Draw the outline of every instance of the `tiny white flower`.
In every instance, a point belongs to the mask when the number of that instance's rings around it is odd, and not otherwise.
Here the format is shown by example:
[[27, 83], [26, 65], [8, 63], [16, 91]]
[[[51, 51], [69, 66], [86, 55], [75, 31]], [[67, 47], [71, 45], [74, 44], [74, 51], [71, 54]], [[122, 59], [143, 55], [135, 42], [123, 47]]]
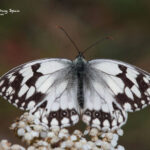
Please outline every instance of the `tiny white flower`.
[[35, 150], [35, 147], [34, 146], [30, 146], [26, 149], [29, 150]]
[[72, 133], [75, 135], [77, 135], [77, 137], [81, 137], [82, 136], [82, 132], [78, 130], [76, 130]]
[[102, 142], [102, 146], [101, 144], [103, 150], [111, 150], [111, 145], [110, 144], [106, 142]]
[[81, 149], [83, 145], [84, 144], [80, 142], [76, 142], [75, 145], [76, 150], [77, 149]]
[[26, 126], [26, 123], [22, 121], [20, 121], [18, 125], [18, 127], [23, 128], [27, 127]]
[[113, 133], [106, 133], [106, 135], [105, 135], [108, 140], [111, 141], [113, 138]]
[[118, 141], [119, 137], [117, 134], [114, 134], [113, 136], [113, 140]]
[[65, 129], [61, 129], [60, 132], [62, 132], [66, 134], [70, 133], [69, 132], [68, 130], [64, 128]]
[[48, 146], [48, 143], [45, 141], [41, 140], [37, 142], [37, 145], [40, 146]]
[[52, 150], [64, 150], [66, 149], [59, 148], [55, 148]]
[[84, 138], [81, 138], [80, 141], [81, 142], [84, 144], [88, 141]]
[[42, 131], [42, 128], [44, 128], [40, 125], [34, 125], [33, 128], [35, 131]]
[[72, 141], [76, 141], [77, 140], [77, 136], [75, 135], [71, 135], [70, 138]]
[[10, 129], [14, 130], [16, 128], [17, 124], [15, 123], [13, 123], [10, 128]]
[[106, 133], [102, 133], [101, 136], [103, 139], [106, 135]]
[[122, 146], [120, 144], [117, 148], [117, 150], [124, 150], [126, 149]]
[[58, 137], [62, 139], [63, 138], [68, 138], [69, 136], [69, 131], [66, 129], [61, 129], [58, 135]]
[[15, 144], [12, 146], [11, 145], [11, 150], [25, 150], [25, 148], [19, 145]]
[[89, 130], [87, 129], [86, 129], [83, 134], [86, 135], [90, 134], [89, 133]]
[[117, 144], [117, 141], [113, 139], [111, 142], [111, 143], [114, 148]]
[[10, 149], [11, 143], [10, 143], [6, 140], [2, 140], [0, 143], [0, 148], [3, 150], [4, 149], [5, 150]]
[[92, 146], [87, 144], [84, 144], [82, 147], [83, 150], [91, 150], [92, 148]]
[[40, 137], [45, 138], [47, 137], [47, 132], [42, 131], [40, 134]]
[[91, 150], [102, 150], [102, 149], [98, 147], [95, 147]]
[[59, 130], [60, 132], [60, 127], [58, 126], [52, 126], [51, 128], [52, 132], [55, 132], [53, 133], [58, 134]]
[[40, 150], [50, 150], [46, 147], [43, 146], [38, 149]]
[[123, 130], [122, 129], [118, 129], [117, 132], [117, 133], [119, 136], [123, 136]]
[[98, 146], [101, 146], [103, 141], [99, 139], [100, 140], [98, 140], [94, 143]]
[[71, 148], [73, 146], [73, 142], [70, 140], [68, 140], [61, 143], [61, 148]]
[[33, 122], [35, 118], [33, 115], [29, 114], [27, 117], [27, 121], [30, 123], [34, 123]]
[[35, 137], [39, 137], [39, 133], [35, 131], [31, 131], [32, 136]]
[[95, 143], [91, 141], [88, 141], [87, 143], [92, 149], [95, 145]]
[[18, 136], [23, 136], [25, 134], [25, 130], [23, 128], [19, 128], [17, 131]]
[[24, 138], [24, 140], [29, 141], [30, 141], [34, 138], [33, 137], [31, 133], [25, 133]]
[[53, 138], [55, 136], [54, 132], [48, 132], [47, 137]]
[[25, 129], [27, 132], [31, 132], [31, 130], [32, 130], [30, 126], [27, 125], [25, 128]]
[[57, 143], [60, 139], [56, 136], [54, 136], [51, 140], [51, 142], [52, 144]]
[[91, 135], [89, 136], [97, 136], [99, 131], [98, 130], [97, 128], [92, 128], [89, 134]]
[[39, 125], [40, 124], [40, 120], [37, 118], [34, 119], [34, 124]]

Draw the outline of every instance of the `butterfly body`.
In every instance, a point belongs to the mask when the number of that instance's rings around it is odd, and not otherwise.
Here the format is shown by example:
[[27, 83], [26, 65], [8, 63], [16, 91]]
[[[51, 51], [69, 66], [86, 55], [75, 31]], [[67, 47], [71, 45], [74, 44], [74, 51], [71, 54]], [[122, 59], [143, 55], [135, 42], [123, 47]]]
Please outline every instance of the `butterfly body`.
[[150, 104], [150, 74], [132, 65], [119, 61], [104, 59], [99, 59], [88, 61], [85, 60], [83, 56], [79, 54], [74, 61], [63, 59], [44, 59], [32, 61], [14, 68], [0, 78], [0, 95], [5, 99], [18, 108], [28, 111], [33, 114], [34, 114], [37, 119], [37, 123], [45, 125], [48, 127], [55, 126], [71, 126], [75, 124], [79, 121], [79, 116], [82, 116], [82, 121], [90, 126], [99, 128], [103, 130], [112, 130], [120, 127], [126, 123], [128, 112], [131, 112], [139, 110]]
[[86, 65], [87, 61], [81, 56], [83, 55], [79, 55], [74, 61], [75, 68], [74, 66], [75, 71], [74, 72], [76, 73], [78, 85], [77, 94], [78, 102], [81, 108], [83, 109], [84, 105], [84, 99], [83, 88], [84, 84], [83, 86], [83, 81], [85, 77], [86, 73], [86, 67], [87, 63]]

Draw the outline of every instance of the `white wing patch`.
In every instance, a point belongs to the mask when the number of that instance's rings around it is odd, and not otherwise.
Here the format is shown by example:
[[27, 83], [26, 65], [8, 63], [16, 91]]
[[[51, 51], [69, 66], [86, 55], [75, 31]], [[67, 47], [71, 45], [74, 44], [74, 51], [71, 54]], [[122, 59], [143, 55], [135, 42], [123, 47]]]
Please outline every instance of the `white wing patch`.
[[20, 89], [18, 93], [18, 97], [22, 97], [28, 90], [29, 88], [25, 83]]
[[40, 68], [36, 71], [38, 72], [42, 72], [44, 74], [48, 74], [58, 71], [56, 70], [60, 70], [64, 68], [64, 64], [60, 63], [62, 62], [56, 61], [50, 61], [52, 62], [47, 62], [43, 64], [41, 64]]
[[32, 96], [33, 96], [34, 93], [35, 95], [36, 88], [33, 86], [31, 86], [28, 91], [26, 96], [26, 100], [27, 99]]
[[112, 62], [110, 65], [110, 62], [101, 63], [97, 63], [96, 59], [95, 61], [94, 59], [92, 62], [92, 67], [96, 68], [98, 71], [100, 68], [101, 71], [108, 74], [117, 75], [119, 73], [121, 73], [121, 71], [117, 65], [116, 64], [112, 64]]

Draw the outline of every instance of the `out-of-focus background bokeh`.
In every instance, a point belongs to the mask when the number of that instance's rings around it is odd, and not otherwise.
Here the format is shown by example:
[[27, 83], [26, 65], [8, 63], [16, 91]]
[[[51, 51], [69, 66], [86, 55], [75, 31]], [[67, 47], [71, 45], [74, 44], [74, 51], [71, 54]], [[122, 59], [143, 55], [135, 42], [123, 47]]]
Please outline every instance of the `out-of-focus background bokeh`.
[[[103, 38], [106, 36], [112, 36], [114, 40], [105, 40], [94, 47], [85, 54], [86, 59], [103, 58], [119, 59], [140, 67], [150, 72], [150, 1], [146, 0], [82, 0], [42, 0], [38, 1], [34, 0], [12, 0], [14, 1], [6, 0], [1, 0], [0, 3], [0, 73], [1, 75], [16, 66], [31, 60], [49, 57], [64, 57], [69, 59], [73, 59], [76, 57], [77, 53], [75, 49], [62, 31], [56, 28], [56, 25], [60, 25], [64, 27], [81, 50], [85, 49], [92, 43], [99, 39]], [[150, 150], [150, 107], [147, 108], [139, 112], [129, 114], [129, 118], [127, 123], [123, 128], [125, 133], [123, 137], [120, 138], [120, 144], [124, 145], [126, 149], [131, 150]], [[8, 128], [15, 118], [21, 114], [22, 112], [17, 109], [1, 98], [0, 101], [0, 139], [6, 138], [15, 143], [17, 140]], [[21, 11], [12, 13], [11, 9], [17, 11]]]

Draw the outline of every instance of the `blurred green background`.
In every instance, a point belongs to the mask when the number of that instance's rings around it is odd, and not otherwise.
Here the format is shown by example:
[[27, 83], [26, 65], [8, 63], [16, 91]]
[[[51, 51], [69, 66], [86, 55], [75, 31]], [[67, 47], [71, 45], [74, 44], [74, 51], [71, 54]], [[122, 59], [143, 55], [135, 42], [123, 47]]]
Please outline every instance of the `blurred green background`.
[[[97, 45], [85, 54], [86, 59], [103, 58], [119, 59], [140, 67], [150, 72], [150, 1], [148, 0], [85, 0], [38, 0], [40, 1], [32, 0], [15, 0], [11, 1], [7, 0], [0, 0], [0, 10], [10, 10], [8, 9], [20, 10], [20, 13], [9, 13], [3, 16], [0, 16], [0, 74], [2, 75], [10, 69], [16, 66], [31, 60], [47, 57], [64, 57], [70, 59], [74, 59], [77, 54], [75, 49], [62, 31], [56, 28], [56, 25], [60, 25], [64, 27], [81, 50], [87, 47], [92, 43], [99, 39], [109, 35], [113, 37], [114, 40], [107, 40]], [[127, 123], [123, 128], [125, 133], [123, 137], [121, 137], [119, 143], [125, 146], [126, 150], [150, 150], [150, 107], [149, 107], [139, 112], [129, 114], [129, 118]], [[12, 132], [10, 132], [8, 128], [15, 118], [21, 114], [22, 112], [12, 106], [7, 102], [1, 98], [0, 101], [0, 139], [6, 138], [15, 143], [18, 142]]]

